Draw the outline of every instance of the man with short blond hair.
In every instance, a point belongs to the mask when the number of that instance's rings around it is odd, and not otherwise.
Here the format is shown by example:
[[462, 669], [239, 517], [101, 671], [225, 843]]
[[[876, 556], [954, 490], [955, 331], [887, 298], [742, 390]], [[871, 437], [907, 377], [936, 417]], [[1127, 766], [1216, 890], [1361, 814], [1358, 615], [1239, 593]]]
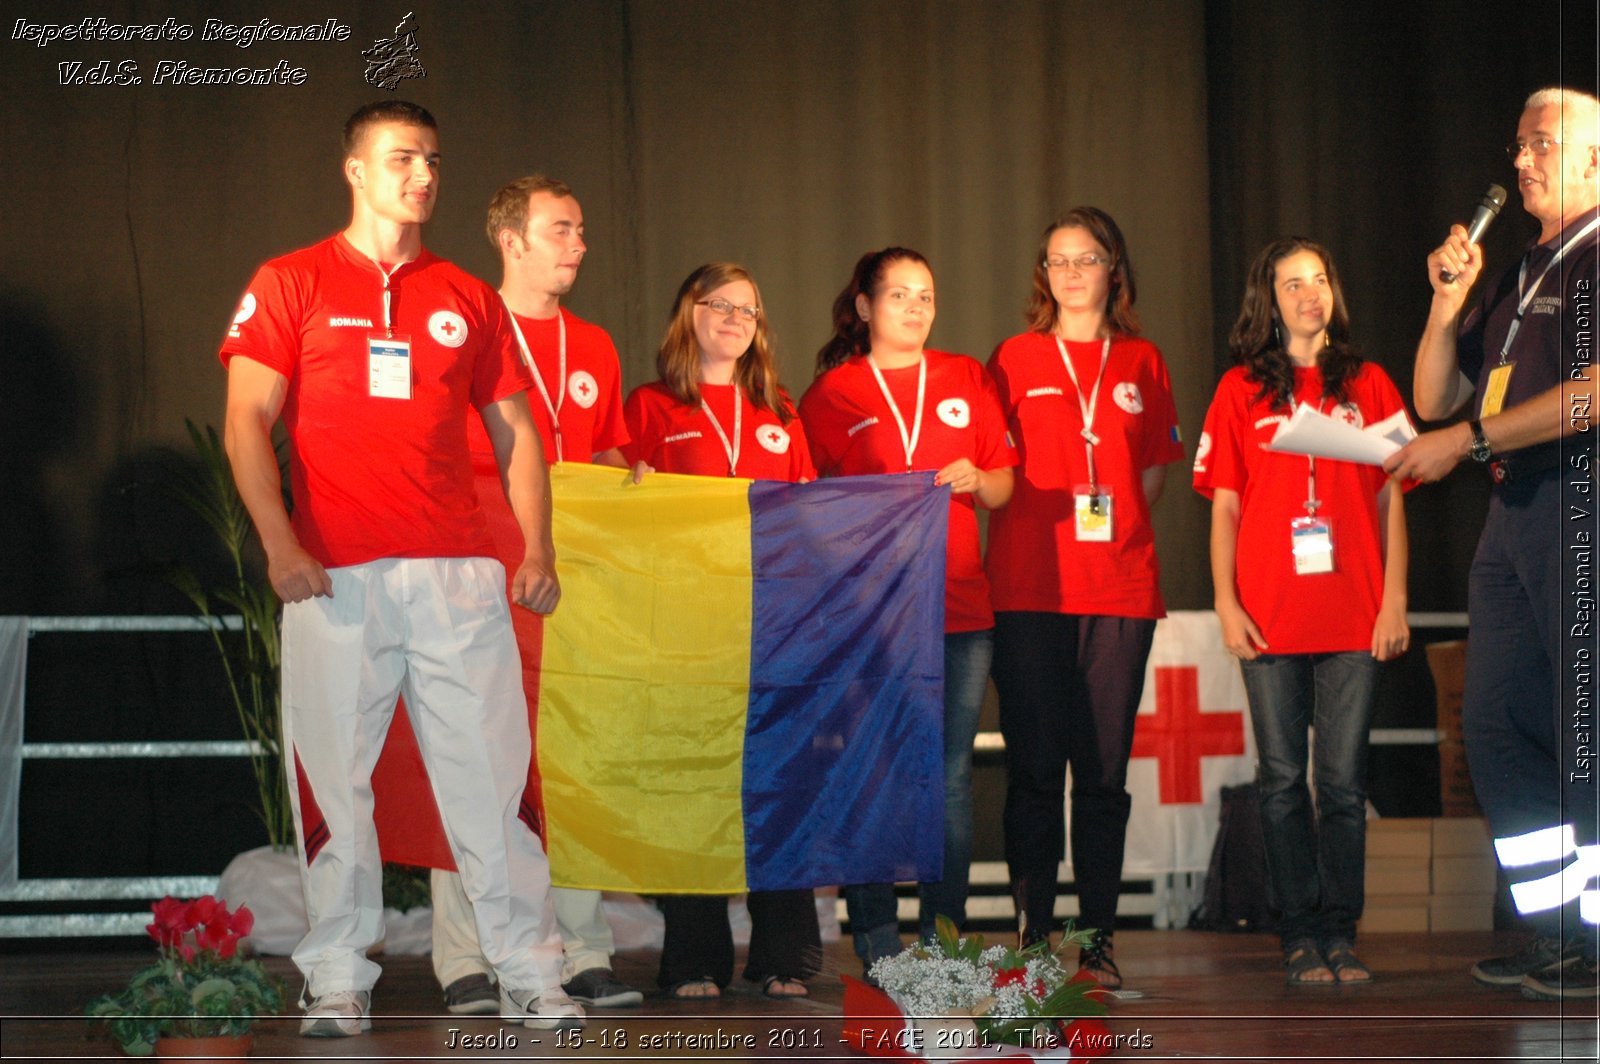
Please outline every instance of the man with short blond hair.
[[1589, 565], [1596, 538], [1592, 417], [1596, 295], [1600, 285], [1600, 105], [1590, 94], [1553, 87], [1530, 95], [1509, 149], [1524, 209], [1540, 223], [1540, 233], [1518, 262], [1508, 263], [1469, 307], [1468, 294], [1484, 261], [1459, 224], [1426, 262], [1433, 297], [1414, 372], [1415, 405], [1424, 419], [1446, 419], [1473, 401], [1468, 420], [1420, 435], [1385, 463], [1394, 476], [1438, 480], [1467, 457], [1487, 466], [1493, 482], [1489, 512], [1471, 569], [1469, 587], [1469, 642], [1463, 724], [1469, 767], [1517, 908], [1537, 934], [1519, 954], [1480, 961], [1472, 970], [1479, 983], [1520, 988], [1524, 995], [1545, 1000], [1598, 997], [1595, 926], [1600, 920], [1600, 837], [1590, 698], [1578, 689], [1574, 664], [1592, 671], [1597, 644], [1568, 565]]

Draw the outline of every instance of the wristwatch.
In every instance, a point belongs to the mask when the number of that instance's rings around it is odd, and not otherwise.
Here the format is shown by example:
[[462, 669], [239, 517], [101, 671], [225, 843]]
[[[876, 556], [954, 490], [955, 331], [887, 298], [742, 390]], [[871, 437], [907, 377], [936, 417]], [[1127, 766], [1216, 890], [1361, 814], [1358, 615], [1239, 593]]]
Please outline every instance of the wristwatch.
[[1483, 431], [1480, 420], [1472, 419], [1468, 423], [1472, 436], [1472, 440], [1469, 450], [1469, 456], [1475, 461], [1481, 463], [1487, 463], [1493, 456], [1489, 443]]

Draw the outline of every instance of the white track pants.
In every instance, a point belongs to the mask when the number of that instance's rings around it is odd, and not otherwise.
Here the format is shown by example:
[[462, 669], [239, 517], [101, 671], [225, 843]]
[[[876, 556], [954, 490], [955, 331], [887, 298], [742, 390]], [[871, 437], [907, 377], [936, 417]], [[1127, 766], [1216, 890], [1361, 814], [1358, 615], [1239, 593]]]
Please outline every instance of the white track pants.
[[[479, 947], [504, 987], [536, 991], [559, 984], [563, 953], [550, 900], [548, 866], [539, 840], [518, 816], [531, 748], [526, 702], [499, 561], [487, 558], [389, 559], [329, 570], [334, 594], [285, 606], [282, 649], [284, 724], [291, 798], [303, 848], [302, 877], [311, 929], [292, 955], [314, 996], [373, 987], [380, 970], [365, 953], [382, 938], [381, 866], [374, 823], [371, 777], [399, 696], [403, 694], [454, 858], [475, 914]], [[325, 832], [308, 823], [302, 789], [320, 812]]]

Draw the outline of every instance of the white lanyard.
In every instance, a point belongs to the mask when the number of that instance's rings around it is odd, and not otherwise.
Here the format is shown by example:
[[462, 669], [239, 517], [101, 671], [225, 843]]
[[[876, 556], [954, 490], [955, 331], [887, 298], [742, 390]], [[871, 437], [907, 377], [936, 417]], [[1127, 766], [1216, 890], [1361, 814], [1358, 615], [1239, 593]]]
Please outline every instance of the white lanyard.
[[736, 383], [733, 387], [734, 403], [734, 416], [732, 441], [722, 427], [702, 394], [701, 407], [710, 422], [721, 442], [729, 462], [729, 476], [737, 476], [737, 465], [740, 453], [743, 395], [739, 387]]
[[514, 313], [507, 306], [507, 311], [523, 357], [532, 374], [539, 393], [549, 414], [553, 429], [557, 463], [564, 460], [562, 431], [559, 417], [566, 393], [567, 344], [564, 317], [559, 310], [557, 315], [558, 333], [558, 360], [557, 393], [553, 402]]
[[1094, 459], [1094, 448], [1099, 442], [1099, 438], [1093, 431], [1093, 427], [1099, 392], [1108, 360], [1111, 341], [1109, 335], [1103, 341], [1099, 367], [1091, 392], [1086, 399], [1063, 340], [1058, 336], [1055, 341], [1067, 372], [1075, 388], [1083, 424], [1081, 434], [1085, 440], [1088, 474], [1091, 494], [1097, 494], [1098, 487]]
[[[1315, 516], [1321, 504], [1316, 495], [1316, 470], [1315, 457], [1308, 454], [1308, 496], [1304, 505], [1309, 516]], [[1316, 407], [1318, 414], [1323, 414], [1326, 397], [1320, 398]]]
[[927, 367], [925, 355], [919, 354], [919, 369], [916, 405], [912, 428], [908, 434], [905, 421], [889, 390], [882, 372], [869, 354], [866, 359], [881, 392], [888, 405], [898, 427], [904, 449], [907, 473], [912, 471], [914, 454], [920, 438], [926, 389]]
[[1525, 286], [1527, 270], [1528, 256], [1523, 257], [1518, 276], [1519, 298], [1515, 316], [1510, 326], [1500, 354], [1500, 363], [1504, 364], [1507, 360], [1513, 341], [1519, 330], [1526, 310], [1548, 273], [1561, 262], [1567, 252], [1600, 227], [1600, 218], [1595, 218], [1560, 248], [1534, 281], [1531, 287]]
[[398, 263], [390, 270], [384, 271], [380, 264], [379, 268], [383, 284], [382, 302], [383, 312], [383, 323], [386, 337], [392, 339], [394, 335], [392, 325], [392, 293], [390, 282], [392, 277], [405, 263]]

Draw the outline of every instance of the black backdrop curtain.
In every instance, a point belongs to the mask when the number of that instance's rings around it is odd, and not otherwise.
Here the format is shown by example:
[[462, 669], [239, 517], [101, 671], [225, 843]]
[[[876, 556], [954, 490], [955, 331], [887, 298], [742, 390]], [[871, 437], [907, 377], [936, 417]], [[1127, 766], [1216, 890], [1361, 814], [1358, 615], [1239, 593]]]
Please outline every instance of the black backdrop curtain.
[[[172, 605], [159, 583], [128, 574], [198, 550], [181, 517], [150, 487], [152, 450], [183, 443], [183, 418], [220, 424], [224, 380], [214, 352], [240, 292], [259, 261], [330, 234], [349, 216], [338, 168], [337, 129], [354, 107], [387, 94], [364, 82], [360, 51], [414, 9], [424, 77], [398, 90], [439, 116], [445, 160], [441, 204], [426, 234], [429, 247], [495, 283], [499, 265], [482, 233], [483, 207], [498, 184], [536, 169], [567, 179], [584, 205], [591, 250], [569, 305], [614, 333], [628, 387], [647, 381], [670, 296], [689, 269], [712, 257], [744, 261], [762, 284], [791, 390], [805, 388], [834, 296], [860, 252], [892, 242], [918, 247], [933, 261], [940, 301], [933, 345], [982, 356], [1019, 327], [1039, 228], [1070, 205], [1094, 202], [1117, 216], [1130, 240], [1147, 334], [1167, 353], [1190, 448], [1224, 358], [1218, 343], [1235, 311], [1244, 264], [1264, 241], [1291, 230], [1329, 244], [1343, 272], [1359, 339], [1409, 393], [1409, 363], [1427, 297], [1421, 258], [1503, 165], [1523, 95], [1545, 82], [1593, 82], [1593, 8], [1544, 0], [1499, 8], [1436, 4], [1315, 4], [1236, 0], [849, 2], [606, 0], [531, 3], [127, 2], [87, 6], [10, 2], [0, 34], [0, 326], [5, 356], [0, 398], [0, 613], [143, 611]], [[1415, 608], [1459, 608], [1482, 489], [1466, 472], [1414, 496]], [[1208, 607], [1204, 507], [1177, 465], [1156, 516], [1170, 606]], [[190, 41], [33, 44], [17, 37], [17, 20], [57, 24], [85, 17], [194, 25]], [[347, 42], [201, 42], [205, 20], [253, 24], [264, 17], [288, 25], [338, 19], [352, 28]], [[203, 66], [303, 67], [303, 86], [155, 85], [160, 60]], [[136, 61], [140, 85], [61, 85], [61, 62]], [[1513, 205], [1489, 242], [1501, 259], [1529, 227]]]
[[[1239, 306], [1246, 267], [1261, 247], [1281, 234], [1304, 234], [1328, 247], [1338, 266], [1356, 341], [1366, 356], [1384, 366], [1409, 402], [1412, 363], [1431, 297], [1424, 261], [1453, 223], [1465, 221], [1491, 181], [1508, 189], [1508, 203], [1484, 241], [1490, 271], [1514, 257], [1539, 228], [1522, 210], [1503, 147], [1513, 140], [1523, 101], [1533, 90], [1557, 83], [1596, 92], [1596, 5], [1543, 0], [1511, 4], [1395, 3], [1285, 4], [1262, 0], [1214, 0], [1206, 5], [1215, 377], [1227, 368], [1226, 334]], [[1408, 500], [1412, 610], [1457, 611], [1466, 608], [1466, 576], [1487, 504], [1488, 483], [1484, 471], [1467, 462], [1441, 483], [1413, 490]]]

